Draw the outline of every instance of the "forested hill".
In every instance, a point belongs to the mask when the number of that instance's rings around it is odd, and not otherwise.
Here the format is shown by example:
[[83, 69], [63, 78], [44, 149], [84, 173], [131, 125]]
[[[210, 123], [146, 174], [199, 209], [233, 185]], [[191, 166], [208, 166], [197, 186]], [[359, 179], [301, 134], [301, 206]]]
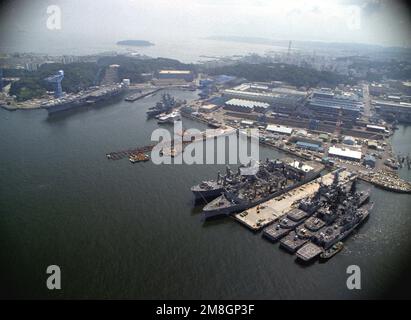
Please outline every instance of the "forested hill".
[[263, 63], [259, 64], [239, 63], [238, 64], [206, 69], [206, 72], [212, 75], [225, 74], [244, 78], [250, 81], [259, 81], [263, 82], [268, 81], [283, 81], [298, 87], [304, 86], [308, 87], [312, 87], [325, 85], [330, 86], [334, 86], [340, 83], [350, 83], [351, 81], [345, 76], [329, 71], [319, 71], [310, 68], [300, 67], [293, 65], [277, 63]]

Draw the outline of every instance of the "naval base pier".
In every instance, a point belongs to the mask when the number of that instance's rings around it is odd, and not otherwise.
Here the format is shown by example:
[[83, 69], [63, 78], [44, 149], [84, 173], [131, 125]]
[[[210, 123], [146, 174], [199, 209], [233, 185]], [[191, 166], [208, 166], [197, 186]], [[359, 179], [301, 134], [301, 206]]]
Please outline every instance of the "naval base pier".
[[[314, 195], [319, 189], [322, 184], [328, 186], [332, 184], [334, 180], [334, 171], [316, 179], [286, 193], [272, 199], [262, 204], [258, 205], [240, 213], [232, 215], [235, 219], [253, 231], [258, 231], [272, 223], [276, 222], [295, 207], [293, 206], [297, 204], [303, 199]], [[345, 170], [340, 172], [339, 177], [340, 184], [351, 181], [358, 176], [348, 171]]]

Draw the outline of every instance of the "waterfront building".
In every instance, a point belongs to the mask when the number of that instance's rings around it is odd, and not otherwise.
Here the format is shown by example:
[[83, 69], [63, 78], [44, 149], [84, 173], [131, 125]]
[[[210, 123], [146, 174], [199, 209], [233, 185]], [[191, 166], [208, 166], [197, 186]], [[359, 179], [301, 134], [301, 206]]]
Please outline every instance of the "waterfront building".
[[206, 105], [202, 105], [199, 109], [200, 112], [206, 113], [210, 113], [218, 109], [219, 107], [218, 105], [212, 104], [208, 104]]
[[254, 101], [250, 100], [236, 99], [231, 99], [225, 102], [225, 109], [233, 111], [250, 113], [251, 112], [256, 108], [259, 110], [264, 110], [268, 109], [270, 105], [267, 103]]
[[332, 156], [347, 160], [356, 161], [360, 161], [362, 156], [362, 152], [360, 151], [353, 150], [346, 148], [342, 148], [333, 146], [331, 147], [330, 147], [328, 151], [328, 155], [331, 157]]
[[278, 111], [293, 111], [299, 104], [303, 102], [306, 97], [307, 93], [290, 88], [272, 88], [268, 85], [263, 83], [245, 83], [231, 89], [227, 89], [223, 91], [223, 96], [230, 98], [235, 98], [240, 99], [251, 100], [268, 103]]
[[302, 141], [297, 141], [296, 146], [297, 148], [314, 151], [318, 152], [319, 151], [323, 150], [321, 146], [317, 144], [313, 143], [306, 142]]
[[281, 134], [290, 135], [292, 134], [293, 130], [292, 128], [284, 127], [286, 126], [274, 125], [269, 125], [266, 127], [266, 131], [268, 131]]
[[177, 79], [184, 80], [190, 82], [194, 80], [194, 76], [191, 70], [160, 70], [158, 73], [158, 79]]
[[343, 143], [347, 145], [355, 145], [356, 141], [355, 143], [355, 138], [350, 136], [345, 136], [343, 139]]
[[325, 133], [322, 133], [317, 137], [324, 142], [328, 141], [329, 139], [329, 135]]
[[366, 125], [366, 129], [367, 131], [383, 133], [387, 133], [387, 131], [386, 127], [382, 126], [374, 125], [367, 124], [369, 125]]
[[398, 102], [382, 100], [373, 101], [377, 113], [384, 117], [391, 119], [395, 119], [400, 121], [411, 122], [411, 103], [402, 102]]
[[366, 166], [370, 166], [368, 167], [374, 168], [376, 164], [376, 158], [374, 156], [370, 155], [365, 155], [363, 162], [363, 164]]

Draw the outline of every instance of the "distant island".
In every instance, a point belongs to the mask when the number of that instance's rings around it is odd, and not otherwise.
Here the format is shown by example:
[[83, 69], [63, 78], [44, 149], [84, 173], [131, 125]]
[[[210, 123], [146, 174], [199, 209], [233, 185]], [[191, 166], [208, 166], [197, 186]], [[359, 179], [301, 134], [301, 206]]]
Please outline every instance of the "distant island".
[[145, 40], [121, 40], [123, 41], [119, 41], [115, 44], [119, 45], [134, 46], [152, 46], [155, 44]]

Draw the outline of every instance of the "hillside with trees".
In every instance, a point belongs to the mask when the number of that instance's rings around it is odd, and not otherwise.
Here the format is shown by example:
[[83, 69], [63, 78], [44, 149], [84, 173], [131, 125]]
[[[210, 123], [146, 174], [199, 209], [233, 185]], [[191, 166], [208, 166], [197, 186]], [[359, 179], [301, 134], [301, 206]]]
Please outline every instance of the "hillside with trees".
[[351, 83], [350, 78], [328, 71], [318, 71], [314, 69], [279, 63], [263, 63], [259, 64], [243, 63], [239, 63], [237, 64], [208, 69], [204, 71], [212, 75], [224, 74], [244, 78], [250, 81], [258, 81], [262, 82], [271, 81], [283, 81], [298, 87], [304, 86], [308, 87], [323, 86], [334, 86], [340, 83]]
[[97, 63], [99, 67], [106, 68], [112, 64], [116, 64], [120, 66], [118, 70], [120, 79], [130, 79], [131, 82], [138, 83], [143, 82], [143, 78], [141, 76], [142, 73], [154, 73], [161, 69], [176, 69], [195, 70], [195, 66], [190, 64], [184, 64], [177, 60], [165, 58], [150, 58], [146, 59], [136, 58], [124, 56], [115, 56], [113, 57], [104, 57], [99, 59]]

